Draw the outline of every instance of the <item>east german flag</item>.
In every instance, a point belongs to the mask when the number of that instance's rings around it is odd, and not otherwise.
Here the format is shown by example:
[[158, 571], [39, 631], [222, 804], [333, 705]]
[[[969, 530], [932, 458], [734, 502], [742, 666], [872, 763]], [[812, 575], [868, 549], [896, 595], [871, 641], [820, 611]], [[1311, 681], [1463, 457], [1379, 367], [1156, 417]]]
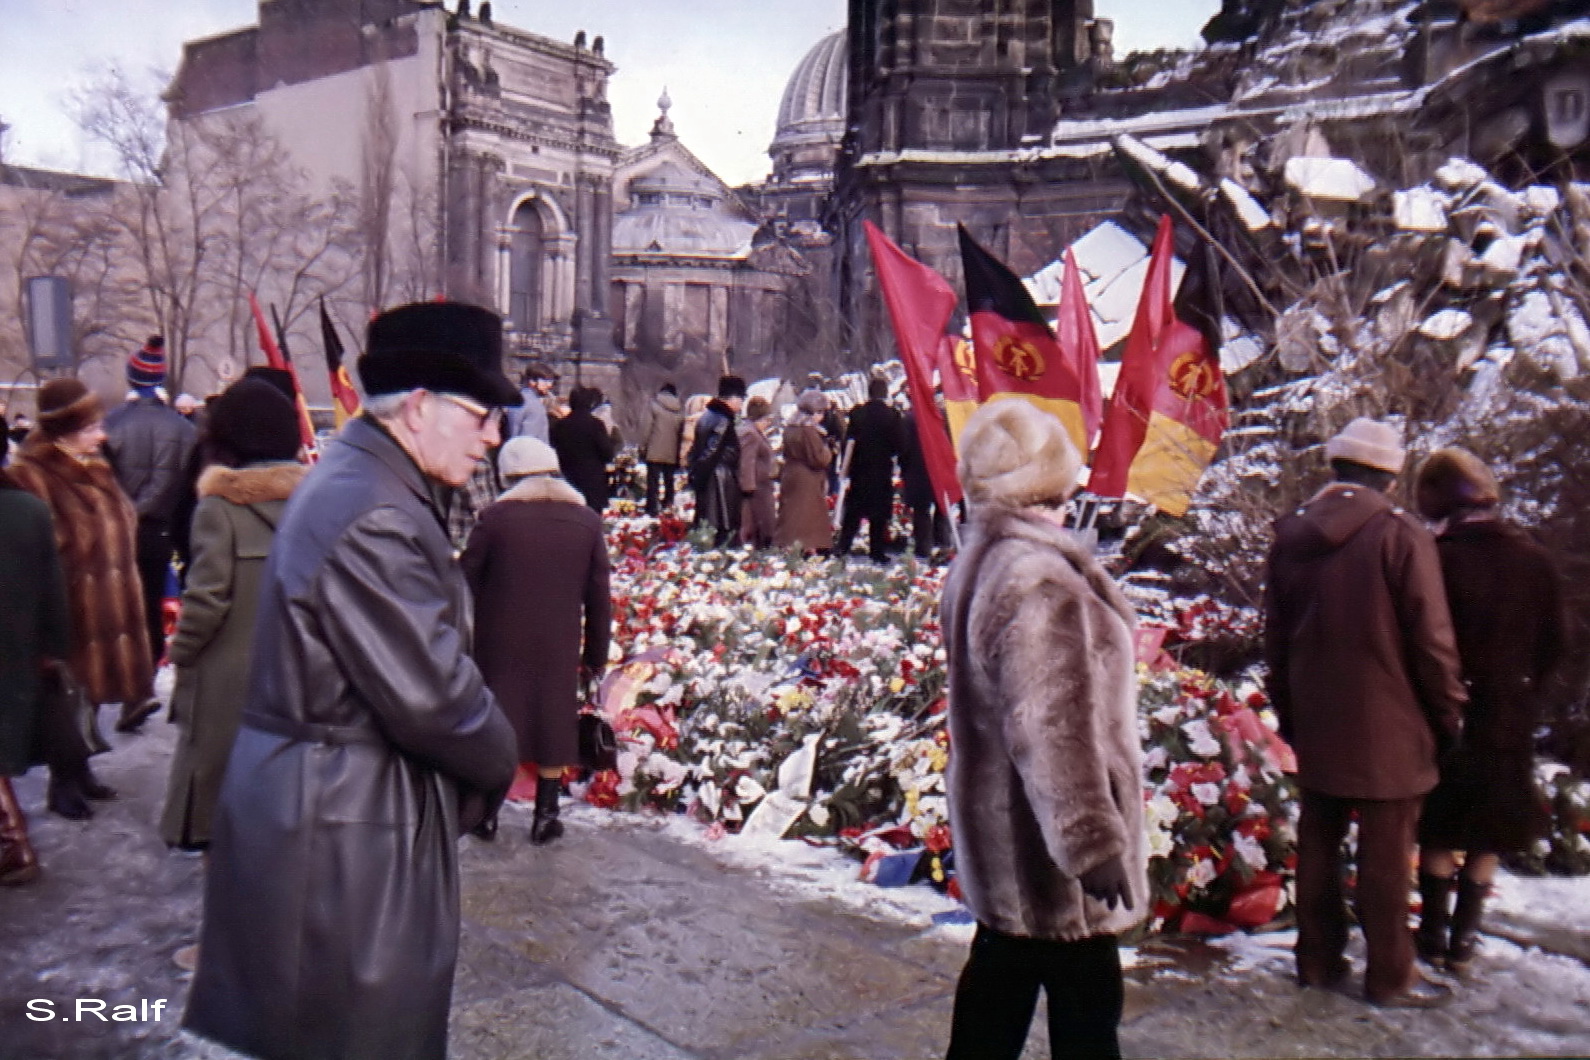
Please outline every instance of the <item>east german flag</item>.
[[893, 323], [899, 355], [906, 370], [908, 388], [923, 456], [936, 497], [945, 511], [962, 498], [954, 447], [933, 397], [933, 376], [944, 331], [958, 300], [948, 282], [934, 269], [910, 257], [871, 221], [863, 222], [885, 303]]
[[984, 401], [1019, 397], [1058, 417], [1081, 454], [1086, 455], [1090, 439], [1083, 410], [1084, 390], [1080, 369], [1068, 359], [1020, 278], [976, 243], [962, 225], [958, 227], [980, 398]]
[[1162, 216], [1133, 327], [1127, 342], [1116, 386], [1105, 417], [1088, 489], [1099, 496], [1120, 497], [1129, 492], [1175, 516], [1185, 515], [1200, 477], [1214, 455], [1229, 418], [1228, 398], [1218, 356], [1201, 333], [1175, 317], [1170, 288], [1174, 233], [1169, 216]]
[[344, 349], [322, 298], [319, 307], [325, 358], [329, 377], [335, 425], [339, 429], [358, 412], [362, 403], [343, 362]]
[[966, 423], [980, 406], [975, 355], [972, 344], [968, 339], [947, 333], [940, 340], [938, 352], [938, 369], [945, 406], [945, 415], [956, 451], [959, 452], [959, 440]]

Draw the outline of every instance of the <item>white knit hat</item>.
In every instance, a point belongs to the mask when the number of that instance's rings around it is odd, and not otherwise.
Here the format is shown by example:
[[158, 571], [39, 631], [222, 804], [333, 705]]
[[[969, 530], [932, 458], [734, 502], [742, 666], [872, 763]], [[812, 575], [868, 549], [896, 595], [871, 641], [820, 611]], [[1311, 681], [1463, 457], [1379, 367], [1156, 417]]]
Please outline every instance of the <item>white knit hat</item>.
[[986, 403], [968, 421], [962, 433], [958, 469], [960, 481], [972, 505], [991, 504], [1014, 508], [1065, 499], [1075, 491], [1082, 460], [1060, 420], [1019, 398], [1007, 398]]
[[512, 438], [502, 447], [498, 459], [499, 472], [505, 478], [515, 478], [539, 474], [560, 474], [560, 465], [556, 452], [550, 445], [532, 436], [520, 435]]
[[1398, 430], [1388, 424], [1364, 417], [1354, 419], [1338, 434], [1326, 443], [1327, 460], [1345, 460], [1393, 474], [1401, 474], [1406, 456]]

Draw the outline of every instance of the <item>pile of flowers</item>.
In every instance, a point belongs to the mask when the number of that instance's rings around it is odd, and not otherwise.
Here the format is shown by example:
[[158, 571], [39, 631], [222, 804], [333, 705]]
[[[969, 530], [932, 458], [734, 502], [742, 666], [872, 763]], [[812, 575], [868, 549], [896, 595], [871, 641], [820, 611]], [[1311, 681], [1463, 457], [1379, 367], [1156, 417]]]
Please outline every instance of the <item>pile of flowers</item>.
[[1507, 859], [1509, 868], [1527, 874], [1585, 875], [1590, 872], [1590, 782], [1576, 777], [1564, 766], [1556, 762], [1540, 761], [1536, 768], [1536, 783], [1549, 808], [1551, 819], [1548, 834], [1537, 841], [1531, 849]]

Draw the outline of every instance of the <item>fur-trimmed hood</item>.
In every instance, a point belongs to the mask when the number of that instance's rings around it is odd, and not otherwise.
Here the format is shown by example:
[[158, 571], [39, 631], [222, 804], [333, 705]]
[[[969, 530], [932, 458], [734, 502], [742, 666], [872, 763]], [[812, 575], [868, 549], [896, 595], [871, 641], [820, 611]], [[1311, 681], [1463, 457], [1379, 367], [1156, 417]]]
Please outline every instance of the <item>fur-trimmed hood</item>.
[[547, 476], [526, 476], [499, 496], [499, 500], [524, 502], [549, 501], [566, 503], [583, 506], [586, 502], [583, 496], [562, 478]]
[[237, 468], [213, 465], [200, 475], [197, 485], [198, 497], [215, 496], [234, 504], [247, 505], [287, 499], [308, 471], [307, 466], [297, 463], [274, 462]]

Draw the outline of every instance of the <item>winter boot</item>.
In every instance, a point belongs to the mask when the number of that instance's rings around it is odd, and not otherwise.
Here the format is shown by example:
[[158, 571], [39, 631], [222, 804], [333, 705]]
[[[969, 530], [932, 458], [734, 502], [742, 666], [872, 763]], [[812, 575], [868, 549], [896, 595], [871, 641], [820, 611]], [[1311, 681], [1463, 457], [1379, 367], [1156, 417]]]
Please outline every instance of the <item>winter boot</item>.
[[558, 802], [561, 792], [561, 777], [537, 777], [534, 815], [530, 837], [532, 843], [539, 845], [551, 842], [564, 834], [564, 827], [559, 818], [559, 807]]
[[1421, 870], [1417, 876], [1422, 905], [1421, 919], [1414, 937], [1418, 957], [1431, 965], [1438, 965], [1445, 960], [1449, 947], [1449, 932], [1451, 921], [1450, 902], [1456, 882], [1450, 877], [1437, 876]]
[[86, 820], [93, 817], [93, 810], [89, 805], [78, 780], [52, 768], [47, 789], [47, 806], [50, 811], [69, 820]]
[[31, 882], [39, 875], [39, 865], [28, 835], [26, 819], [17, 799], [9, 777], [0, 776], [0, 886], [16, 886]]
[[82, 772], [78, 779], [78, 785], [83, 794], [87, 799], [99, 801], [113, 800], [117, 798], [117, 791], [104, 783], [95, 775], [89, 765], [85, 762], [82, 768]]
[[1477, 949], [1480, 922], [1485, 902], [1491, 890], [1490, 885], [1472, 880], [1466, 876], [1460, 876], [1457, 885], [1457, 900], [1452, 920], [1450, 944], [1447, 953], [1447, 967], [1456, 974], [1462, 975], [1466, 973]]

